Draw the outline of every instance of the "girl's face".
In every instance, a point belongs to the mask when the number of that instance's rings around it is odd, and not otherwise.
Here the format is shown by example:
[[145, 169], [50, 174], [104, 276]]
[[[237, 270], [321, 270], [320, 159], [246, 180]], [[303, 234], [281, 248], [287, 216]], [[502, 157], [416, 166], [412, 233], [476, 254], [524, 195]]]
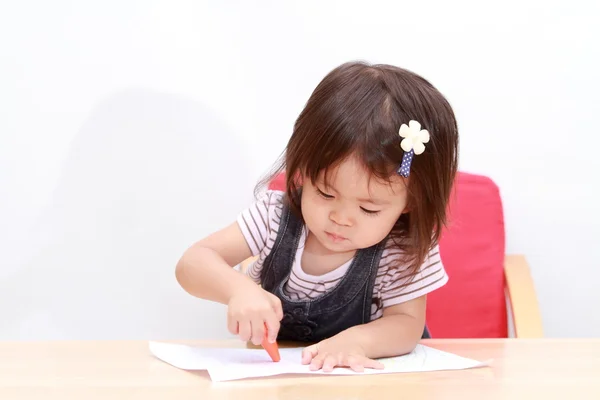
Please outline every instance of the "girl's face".
[[379, 242], [387, 236], [407, 205], [407, 194], [404, 178], [397, 176], [392, 177], [391, 183], [381, 182], [376, 178], [371, 176], [354, 157], [350, 157], [329, 173], [327, 188], [322, 172], [314, 184], [308, 178], [304, 177], [301, 203], [302, 215], [311, 234], [327, 249], [334, 252], [346, 252], [369, 247]]

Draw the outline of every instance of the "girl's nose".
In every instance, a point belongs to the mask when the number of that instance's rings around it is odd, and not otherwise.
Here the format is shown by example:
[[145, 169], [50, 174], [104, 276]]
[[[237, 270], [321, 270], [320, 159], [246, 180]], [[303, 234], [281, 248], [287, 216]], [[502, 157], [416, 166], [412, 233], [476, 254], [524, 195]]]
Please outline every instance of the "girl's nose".
[[342, 226], [351, 226], [351, 220], [347, 213], [343, 211], [339, 210], [335, 210], [330, 213], [330, 219], [336, 224]]

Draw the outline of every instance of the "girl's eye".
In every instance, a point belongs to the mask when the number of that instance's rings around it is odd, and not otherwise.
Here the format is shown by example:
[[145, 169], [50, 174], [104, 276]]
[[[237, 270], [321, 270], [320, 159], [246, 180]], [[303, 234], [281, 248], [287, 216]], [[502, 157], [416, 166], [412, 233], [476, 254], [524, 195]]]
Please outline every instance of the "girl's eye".
[[362, 207], [360, 207], [363, 212], [368, 215], [372, 216], [376, 215], [381, 211], [369, 210]]
[[325, 193], [319, 189], [317, 187], [317, 193], [318, 191], [319, 195], [327, 199], [332, 199], [333, 197], [334, 196]]

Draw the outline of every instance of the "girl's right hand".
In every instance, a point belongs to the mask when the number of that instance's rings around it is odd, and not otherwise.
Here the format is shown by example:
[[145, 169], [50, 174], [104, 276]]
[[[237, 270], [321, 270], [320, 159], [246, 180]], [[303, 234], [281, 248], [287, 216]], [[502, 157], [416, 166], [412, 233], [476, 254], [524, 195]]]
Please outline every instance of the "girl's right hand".
[[271, 343], [275, 341], [280, 327], [280, 322], [283, 317], [282, 306], [279, 298], [254, 284], [249, 285], [245, 285], [241, 290], [237, 290], [228, 303], [228, 330], [233, 334], [239, 335], [240, 339], [244, 341], [250, 341], [255, 345], [260, 345], [265, 337], [265, 324], [268, 331], [268, 339]]

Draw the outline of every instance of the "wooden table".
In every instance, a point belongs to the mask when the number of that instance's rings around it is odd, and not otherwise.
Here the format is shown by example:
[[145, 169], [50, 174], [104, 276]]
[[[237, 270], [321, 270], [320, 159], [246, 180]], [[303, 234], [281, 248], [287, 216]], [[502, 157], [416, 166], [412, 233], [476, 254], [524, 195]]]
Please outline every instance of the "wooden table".
[[[86, 400], [101, 399], [174, 399], [233, 399], [237, 400], [306, 399], [310, 395], [317, 399], [380, 399], [388, 398], [418, 400], [447, 398], [487, 400], [498, 399], [600, 399], [600, 339], [561, 340], [557, 339], [537, 339], [525, 340], [509, 339], [505, 340], [425, 340], [423, 344], [478, 360], [495, 359], [491, 367], [469, 370], [366, 376], [312, 376], [300, 375], [215, 383], [211, 382], [206, 372], [191, 372], [179, 370], [152, 357], [145, 341], [31, 342], [0, 342], [0, 399], [81, 399]], [[243, 347], [239, 342], [188, 342], [183, 343], [204, 346]]]

